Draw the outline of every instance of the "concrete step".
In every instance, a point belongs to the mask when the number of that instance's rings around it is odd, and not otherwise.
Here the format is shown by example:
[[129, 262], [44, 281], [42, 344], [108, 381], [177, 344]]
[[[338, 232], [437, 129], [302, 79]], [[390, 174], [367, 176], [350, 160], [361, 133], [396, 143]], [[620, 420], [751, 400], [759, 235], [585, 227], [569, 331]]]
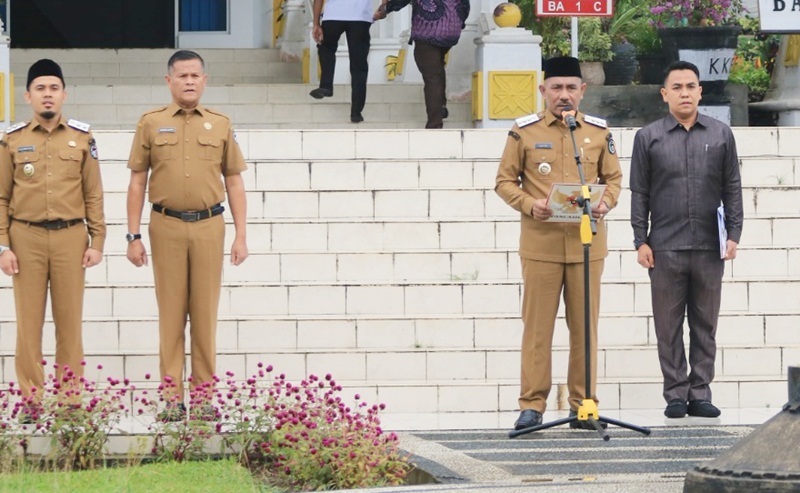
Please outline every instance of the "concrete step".
[[[370, 281], [324, 281], [272, 282], [227, 282], [223, 284], [219, 310], [220, 316], [281, 316], [334, 315], [342, 317], [379, 316], [430, 316], [519, 315], [521, 306], [522, 284], [517, 280], [483, 282], [479, 281], [447, 280], [443, 281], [395, 281], [387, 284]], [[744, 313], [784, 314], [794, 309], [785, 301], [800, 299], [800, 279], [795, 277], [756, 279], [723, 279], [722, 294], [722, 310]], [[154, 288], [151, 283], [87, 284], [84, 306], [84, 317], [125, 318], [135, 316], [157, 316]], [[604, 280], [600, 309], [606, 315], [625, 313], [648, 314], [652, 312], [649, 279], [643, 278], [627, 280]], [[11, 287], [0, 288], [0, 312], [5, 320], [13, 320], [14, 306]]]
[[[356, 125], [350, 122], [350, 86], [336, 84], [333, 97], [315, 101], [308, 93], [315, 87], [307, 84], [286, 84], [274, 82], [257, 84], [251, 82], [224, 85], [225, 81], [210, 80], [203, 97], [203, 105], [227, 114], [238, 128], [259, 128], [263, 129], [332, 128], [352, 129], [357, 128], [423, 128], [426, 120], [422, 84], [378, 84], [369, 86], [366, 105], [363, 114], [365, 121]], [[172, 100], [163, 78], [160, 83], [149, 85], [110, 85], [104, 84], [82, 85], [67, 84], [68, 99], [63, 110], [65, 115], [91, 124], [96, 129], [134, 129], [142, 113], [167, 104]], [[451, 128], [472, 128], [469, 102], [452, 102], [447, 104], [450, 114], [445, 126]], [[31, 119], [31, 109], [24, 101], [25, 86], [17, 84], [15, 91], [15, 120], [19, 121]]]
[[[441, 251], [422, 250], [364, 251], [333, 252], [329, 251], [267, 251], [253, 244], [245, 268], [239, 268], [226, 263], [223, 267], [223, 282], [228, 284], [245, 283], [305, 283], [314, 284], [322, 282], [365, 283], [384, 285], [407, 282], [435, 282], [466, 281], [487, 284], [512, 281], [517, 282], [521, 279], [520, 260], [516, 249], [485, 249]], [[737, 258], [726, 267], [724, 279], [735, 281], [786, 278], [800, 276], [800, 246], [759, 248], [745, 247], [739, 248]], [[153, 283], [152, 268], [133, 268], [121, 247], [112, 251], [107, 249], [102, 263], [87, 271], [86, 285], [97, 287]], [[606, 284], [648, 280], [648, 272], [637, 264], [635, 251], [631, 248], [626, 250], [612, 249], [606, 259], [602, 282]], [[0, 287], [11, 287], [10, 278], [1, 277]]]
[[[497, 163], [507, 140], [507, 129], [448, 129], [435, 131], [420, 129], [363, 129], [359, 128], [345, 129], [245, 129], [237, 132], [237, 141], [246, 159], [252, 162], [284, 162], [291, 161], [312, 162], [331, 162], [347, 160], [383, 162], [446, 160], [489, 161]], [[766, 161], [774, 159], [797, 159], [800, 155], [800, 127], [738, 127], [733, 129], [739, 150], [739, 157], [745, 160], [757, 158]], [[122, 130], [99, 130], [95, 132], [103, 160], [126, 162], [133, 136], [133, 126]], [[613, 128], [612, 132], [618, 145], [618, 155], [624, 161], [630, 159], [636, 128]], [[387, 97], [395, 92], [395, 86], [385, 84]], [[401, 94], [395, 102], [403, 101]]]
[[[10, 51], [11, 70], [15, 74], [18, 88], [23, 86], [28, 69], [32, 63], [41, 58], [53, 58], [62, 68], [65, 80], [69, 86], [109, 86], [122, 85], [164, 86], [168, 58], [176, 51], [172, 49], [18, 49]], [[298, 62], [281, 62], [279, 49], [208, 49], [201, 51], [211, 83], [218, 85], [245, 84], [302, 83], [302, 65]]]
[[[296, 380], [310, 373], [331, 373], [370, 400], [385, 402], [402, 416], [448, 414], [466, 419], [514, 412], [518, 390], [518, 346], [521, 335], [519, 262], [516, 252], [519, 233], [519, 215], [497, 199], [492, 190], [499, 156], [508, 130], [314, 130], [240, 130], [238, 140], [251, 167], [245, 175], [249, 204], [248, 237], [253, 255], [244, 268], [225, 267], [219, 331], [219, 369], [247, 375], [258, 361], [270, 362]], [[785, 399], [785, 366], [800, 360], [800, 313], [791, 301], [800, 298], [800, 215], [795, 165], [800, 153], [800, 129], [736, 129], [745, 180], [746, 224], [739, 258], [726, 267], [714, 401], [723, 407], [781, 405]], [[109, 238], [105, 263], [87, 271], [85, 338], [90, 365], [101, 362], [114, 373], [141, 382], [143, 373], [157, 373], [157, 313], [150, 268], [136, 269], [124, 259], [126, 162], [132, 131], [97, 131], [106, 185]], [[600, 335], [600, 394], [604, 409], [650, 409], [663, 407], [651, 314], [649, 278], [635, 261], [627, 215], [628, 191], [608, 221], [611, 248], [603, 281]], [[4, 383], [13, 379], [14, 323], [13, 297], [8, 278], [0, 276], [0, 367]], [[562, 314], [557, 321], [554, 367], [557, 383], [563, 383], [567, 354], [567, 332]], [[636, 129], [614, 129], [625, 167]], [[48, 356], [54, 347], [52, 321], [45, 329]], [[554, 388], [550, 408], [559, 406]]]
[[[254, 373], [259, 362], [273, 365], [276, 373], [284, 373], [290, 381], [297, 381], [311, 374], [324, 375], [329, 373], [352, 394], [360, 393], [367, 402], [383, 402], [396, 413], [443, 412], [491, 412], [516, 410], [518, 391], [518, 351], [478, 353], [456, 352], [391, 352], [366, 354], [306, 352], [302, 354], [273, 351], [245, 354], [220, 351], [216, 362], [221, 375], [229, 371], [242, 376]], [[597, 393], [604, 409], [649, 409], [663, 407], [661, 378], [655, 349], [623, 352], [600, 351]], [[773, 373], [760, 372], [755, 375], [726, 374], [718, 371], [714, 384], [714, 402], [721, 407], [781, 406], [785, 401], [786, 373], [772, 364]], [[121, 356], [87, 355], [87, 372], [129, 379], [136, 387], [147, 388], [153, 386], [152, 380], [145, 380], [146, 373], [153, 375], [158, 367], [158, 354], [133, 354]], [[549, 409], [565, 408], [564, 398], [559, 398], [559, 388], [565, 384], [567, 352], [554, 350], [554, 387], [548, 400]], [[612, 375], [620, 366], [612, 365], [610, 371], [601, 364], [632, 356], [644, 356], [634, 361], [641, 373], [631, 377]], [[780, 356], [780, 352], [757, 349], [747, 352], [743, 349], [738, 355], [731, 350], [730, 358], [741, 359], [754, 351], [764, 351], [761, 357]], [[5, 356], [2, 362], [8, 379], [3, 384], [14, 380], [13, 359]], [[490, 368], [492, 363], [499, 363], [489, 375], [482, 375], [484, 367]], [[720, 361], [729, 353], [722, 348], [716, 361]], [[98, 365], [102, 365], [102, 373], [92, 370]], [[473, 365], [480, 365], [478, 374]]]
[[[522, 335], [522, 323], [517, 313], [495, 314], [439, 315], [276, 315], [224, 315], [219, 318], [217, 348], [222, 352], [303, 351], [319, 352], [332, 351], [376, 352], [421, 350], [430, 351], [517, 351]], [[721, 311], [717, 341], [719, 347], [728, 349], [765, 348], [798, 349], [800, 334], [794, 329], [800, 320], [799, 310], [787, 307], [785, 311], [777, 314], [726, 310]], [[122, 350], [137, 354], [150, 354], [157, 351], [158, 318], [154, 316], [126, 316], [122, 317], [86, 317], [84, 327], [86, 350], [92, 354], [113, 354]], [[651, 313], [600, 313], [599, 347], [603, 350], [631, 350], [656, 347]], [[13, 351], [15, 343], [15, 321], [0, 319], [0, 351]], [[562, 309], [556, 320], [553, 348], [564, 350], [569, 347], [568, 331]], [[52, 318], [45, 324], [44, 351], [53, 352], [55, 345]]]

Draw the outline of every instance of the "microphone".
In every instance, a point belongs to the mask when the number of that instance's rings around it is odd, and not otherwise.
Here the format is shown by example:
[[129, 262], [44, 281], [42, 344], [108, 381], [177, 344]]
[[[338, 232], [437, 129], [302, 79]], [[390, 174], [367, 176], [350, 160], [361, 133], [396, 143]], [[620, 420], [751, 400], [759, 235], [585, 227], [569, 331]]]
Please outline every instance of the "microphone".
[[576, 118], [575, 120], [576, 113], [574, 109], [570, 106], [566, 106], [562, 113], [562, 118], [564, 122], [571, 131], [577, 128]]

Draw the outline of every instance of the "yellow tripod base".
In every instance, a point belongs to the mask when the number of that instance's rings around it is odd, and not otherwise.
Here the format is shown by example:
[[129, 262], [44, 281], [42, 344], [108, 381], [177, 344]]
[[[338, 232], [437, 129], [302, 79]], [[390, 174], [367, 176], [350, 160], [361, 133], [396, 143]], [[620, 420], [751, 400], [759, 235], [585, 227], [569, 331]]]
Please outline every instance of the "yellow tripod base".
[[597, 404], [593, 399], [584, 399], [581, 404], [577, 412], [577, 416], [579, 421], [586, 421], [590, 418], [597, 420], [599, 419], [599, 415], [598, 411]]

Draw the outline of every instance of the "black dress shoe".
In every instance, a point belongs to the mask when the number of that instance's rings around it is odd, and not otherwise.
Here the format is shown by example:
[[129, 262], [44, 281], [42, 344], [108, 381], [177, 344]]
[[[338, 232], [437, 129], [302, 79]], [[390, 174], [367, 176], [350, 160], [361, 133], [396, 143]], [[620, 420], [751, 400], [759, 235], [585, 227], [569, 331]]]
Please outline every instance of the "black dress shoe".
[[316, 99], [321, 99], [325, 97], [330, 97], [333, 95], [333, 91], [330, 89], [321, 88], [317, 88], [311, 91], [310, 91], [309, 95]]
[[357, 114], [355, 115], [351, 115], [351, 117], [350, 118], [352, 123], [359, 123], [364, 121], [364, 119], [362, 115], [361, 114]]
[[705, 400], [690, 400], [688, 404], [688, 413], [690, 416], [710, 418], [715, 418], [721, 415], [721, 411], [709, 401]]
[[664, 412], [664, 415], [669, 418], [682, 418], [686, 415], [687, 411], [687, 406], [686, 402], [679, 399], [672, 399], [668, 404]]
[[[579, 429], [592, 431], [596, 431], [595, 427], [591, 425], [590, 421], [584, 421], [576, 420], [578, 421], [573, 421], [568, 424], [571, 429]], [[570, 410], [569, 417], [577, 416], [577, 411]], [[603, 429], [607, 429], [607, 424], [603, 422], [598, 422]]]
[[447, 119], [449, 116], [449, 112], [446, 106], [442, 108], [442, 117], [443, 119]]
[[541, 424], [543, 419], [542, 413], [532, 409], [528, 409], [521, 411], [519, 418], [516, 421], [514, 426], [515, 430], [519, 430], [527, 428]]

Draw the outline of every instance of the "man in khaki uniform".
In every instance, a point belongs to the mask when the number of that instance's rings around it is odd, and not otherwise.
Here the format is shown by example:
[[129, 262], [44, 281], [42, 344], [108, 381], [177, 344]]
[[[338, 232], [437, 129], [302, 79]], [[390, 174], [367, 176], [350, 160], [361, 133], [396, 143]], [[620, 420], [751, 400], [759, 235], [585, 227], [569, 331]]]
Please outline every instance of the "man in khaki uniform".
[[[509, 134], [496, 177], [496, 193], [521, 214], [520, 254], [524, 287], [522, 314], [524, 325], [521, 356], [521, 391], [519, 399], [520, 416], [515, 425], [516, 430], [541, 424], [551, 386], [551, 352], [554, 327], [562, 289], [566, 308], [566, 319], [570, 334], [570, 350], [568, 376], [569, 402], [572, 414], [576, 412], [585, 397], [594, 398], [586, 395], [584, 359], [584, 295], [583, 252], [578, 223], [546, 222], [552, 213], [546, 202], [553, 183], [580, 183], [570, 131], [563, 121], [562, 112], [577, 109], [587, 87], [582, 81], [578, 60], [570, 57], [558, 57], [546, 61], [544, 83], [538, 87], [547, 107], [544, 112], [517, 119]], [[574, 131], [587, 184], [606, 183], [607, 189], [599, 206], [591, 211], [597, 220], [597, 232], [590, 250], [590, 292], [592, 371], [592, 386], [595, 391], [597, 323], [599, 312], [600, 279], [607, 254], [606, 227], [602, 217], [616, 205], [620, 191], [622, 176], [612, 137], [605, 120], [578, 112], [575, 117], [578, 128]], [[569, 426], [579, 428], [589, 426], [588, 422], [574, 421]]]
[[152, 207], [148, 232], [152, 251], [156, 293], [159, 310], [160, 348], [160, 371], [162, 380], [171, 380], [175, 385], [172, 404], [165, 419], [181, 419], [183, 414], [183, 373], [187, 316], [190, 321], [192, 389], [214, 381], [216, 351], [216, 327], [221, 284], [225, 226], [222, 214], [226, 189], [235, 227], [235, 237], [231, 250], [231, 263], [240, 265], [248, 256], [246, 241], [246, 198], [241, 174], [247, 167], [235, 138], [230, 120], [226, 116], [201, 106], [200, 101], [207, 79], [202, 58], [195, 52], [180, 50], [169, 59], [166, 81], [172, 95], [172, 104], [143, 114], [138, 124], [128, 164], [131, 172], [127, 203], [128, 221], [128, 258], [137, 268], [147, 264], [147, 255], [140, 233], [141, 216], [149, 174], [149, 197]]
[[33, 120], [8, 127], [0, 143], [0, 267], [5, 274], [13, 277], [17, 322], [17, 337], [15, 359], [16, 375], [23, 395], [37, 401], [42, 397], [41, 390], [44, 383], [42, 337], [48, 286], [50, 291], [56, 334], [56, 360], [59, 379], [67, 366], [79, 377], [83, 374], [82, 315], [85, 269], [101, 262], [106, 231], [103, 208], [103, 191], [95, 141], [89, 130], [89, 125], [75, 120], [65, 120], [61, 112], [66, 95], [62, 70], [53, 60], [41, 59], [29, 68], [25, 98], [33, 110]]

